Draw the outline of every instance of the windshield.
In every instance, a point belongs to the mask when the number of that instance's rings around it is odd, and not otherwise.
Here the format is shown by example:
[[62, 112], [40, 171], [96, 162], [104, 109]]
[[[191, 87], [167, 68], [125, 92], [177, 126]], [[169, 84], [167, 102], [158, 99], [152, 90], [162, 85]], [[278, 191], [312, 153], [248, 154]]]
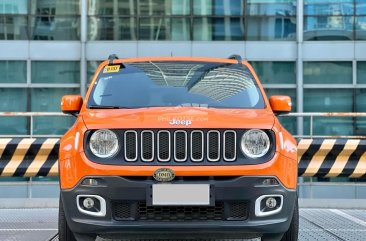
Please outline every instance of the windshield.
[[185, 106], [216, 108], [264, 108], [264, 102], [260, 91], [250, 72], [247, 67], [240, 64], [235, 64], [204, 62], [166, 62], [140, 62], [117, 65], [108, 65], [101, 71], [93, 87], [88, 103], [88, 108], [133, 108], [152, 107]]

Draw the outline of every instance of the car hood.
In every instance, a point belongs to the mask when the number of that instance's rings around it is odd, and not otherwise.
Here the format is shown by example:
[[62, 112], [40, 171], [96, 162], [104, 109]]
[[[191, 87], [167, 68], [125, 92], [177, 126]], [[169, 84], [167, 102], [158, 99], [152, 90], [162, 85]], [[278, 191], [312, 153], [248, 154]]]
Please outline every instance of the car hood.
[[244, 128], [251, 128], [272, 129], [274, 122], [274, 113], [265, 109], [258, 110], [246, 109], [221, 109], [213, 108], [191, 107], [154, 107], [152, 108], [124, 109], [88, 109], [80, 114], [85, 124], [88, 129], [100, 129], [104, 128], [111, 129], [136, 129], [141, 128], [145, 129], [154, 128], [198, 128], [223, 128], [227, 129]]
[[227, 129], [242, 128], [252, 128], [271, 129], [274, 123], [274, 113], [265, 109], [261, 110], [241, 109], [224, 109], [193, 107], [155, 107], [153, 108], [125, 109], [109, 109], [87, 110], [80, 114], [85, 124], [88, 129], [100, 129], [104, 128], [108, 129], [161, 128], [198, 128], [223, 128]]

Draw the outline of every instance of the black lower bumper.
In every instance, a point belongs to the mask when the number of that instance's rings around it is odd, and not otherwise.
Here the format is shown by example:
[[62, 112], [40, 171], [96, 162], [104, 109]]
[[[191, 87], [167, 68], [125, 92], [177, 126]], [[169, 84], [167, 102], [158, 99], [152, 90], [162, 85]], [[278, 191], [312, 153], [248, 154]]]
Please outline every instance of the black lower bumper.
[[[100, 185], [94, 187], [79, 185], [71, 190], [62, 190], [61, 195], [69, 227], [74, 232], [82, 234], [92, 233], [109, 237], [116, 235], [121, 235], [125, 238], [138, 236], [140, 238], [152, 238], [156, 235], [160, 238], [168, 237], [191, 238], [245, 238], [256, 237], [272, 233], [285, 233], [289, 227], [297, 195], [295, 190], [288, 190], [281, 185], [275, 186], [259, 186], [264, 177], [254, 177], [244, 176], [240, 177], [194, 178], [182, 178], [171, 182], [178, 184], [210, 184], [211, 200], [211, 207], [206, 206], [200, 207], [181, 207], [173, 209], [168, 207], [157, 209], [151, 205], [151, 185], [157, 182], [147, 178], [120, 177], [107, 176], [98, 178]], [[102, 217], [95, 217], [82, 213], [78, 209], [76, 200], [78, 195], [98, 195], [106, 200], [106, 215]], [[256, 199], [263, 195], [281, 195], [283, 199], [283, 204], [280, 212], [269, 216], [257, 217], [255, 211]], [[130, 208], [120, 216], [117, 210], [123, 205]], [[247, 210], [239, 214], [232, 214], [233, 207]], [[180, 216], [179, 212], [185, 212], [189, 210], [190, 214]], [[247, 206], [237, 206], [238, 202]], [[177, 217], [172, 218], [173, 214]]]

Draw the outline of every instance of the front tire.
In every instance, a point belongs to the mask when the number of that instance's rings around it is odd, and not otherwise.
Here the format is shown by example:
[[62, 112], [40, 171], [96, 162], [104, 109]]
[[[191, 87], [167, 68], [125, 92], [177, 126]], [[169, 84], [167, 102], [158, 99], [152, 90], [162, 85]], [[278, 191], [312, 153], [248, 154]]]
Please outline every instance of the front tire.
[[267, 234], [263, 235], [262, 240], [263, 241], [298, 241], [299, 221], [299, 213], [298, 202], [298, 198], [296, 197], [293, 213], [293, 214], [289, 228], [284, 234], [278, 234], [280, 233], [272, 234]]
[[70, 229], [67, 223], [66, 216], [65, 218], [65, 213], [63, 208], [63, 204], [61, 196], [60, 195], [59, 202], [59, 214], [58, 219], [59, 217], [58, 227], [59, 241], [77, 241], [73, 233]]
[[298, 202], [298, 198], [296, 198], [293, 214], [292, 220], [289, 228], [287, 232], [286, 231], [281, 240], [282, 241], [296, 241], [298, 240], [299, 224], [299, 211]]

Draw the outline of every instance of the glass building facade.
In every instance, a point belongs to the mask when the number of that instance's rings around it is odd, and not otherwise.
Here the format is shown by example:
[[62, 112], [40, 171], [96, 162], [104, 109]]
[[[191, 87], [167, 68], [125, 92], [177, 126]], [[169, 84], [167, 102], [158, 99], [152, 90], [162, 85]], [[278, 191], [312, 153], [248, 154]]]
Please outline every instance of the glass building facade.
[[[365, 112], [366, 103], [366, 1], [358, 0], [79, 0], [0, 0], [0, 108], [0, 112], [14, 111], [49, 112], [59, 112], [60, 97], [65, 94], [84, 94], [93, 73], [102, 59], [115, 52], [119, 57], [154, 56], [193, 56], [226, 57], [235, 53], [250, 61], [257, 72], [269, 96], [277, 94], [289, 95], [293, 100], [295, 112]], [[1, 117], [0, 135], [28, 135], [32, 127], [35, 135], [62, 135], [74, 121], [72, 117], [58, 118], [35, 117], [32, 124], [27, 117]], [[314, 135], [363, 135], [366, 130], [365, 120], [361, 118], [314, 118]], [[282, 124], [294, 134], [305, 135], [310, 133], [310, 118], [300, 119], [281, 117]]]

